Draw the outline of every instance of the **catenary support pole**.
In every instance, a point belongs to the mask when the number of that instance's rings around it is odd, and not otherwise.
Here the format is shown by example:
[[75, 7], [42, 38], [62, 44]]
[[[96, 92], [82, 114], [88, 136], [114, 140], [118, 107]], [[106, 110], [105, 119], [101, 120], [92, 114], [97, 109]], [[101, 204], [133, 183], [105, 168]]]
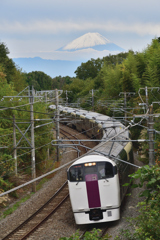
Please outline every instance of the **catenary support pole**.
[[127, 126], [127, 113], [126, 109], [127, 105], [127, 95], [125, 91], [124, 93], [124, 104], [125, 118], [125, 126]]
[[94, 112], [94, 90], [92, 88], [92, 109]]
[[145, 89], [146, 101], [146, 112], [148, 109], [148, 89], [146, 85]]
[[[57, 145], [59, 141], [59, 105], [58, 107], [59, 103], [58, 91], [56, 88], [56, 133]], [[59, 161], [59, 146], [57, 146], [57, 161]]]
[[[35, 149], [34, 134], [34, 116], [33, 111], [34, 95], [34, 89], [32, 85], [32, 88], [31, 95], [29, 95], [30, 99], [30, 109], [31, 125], [31, 147], [32, 145], [31, 154], [32, 170], [32, 179], [35, 179], [36, 177], [35, 159]], [[32, 185], [32, 191], [35, 192], [36, 192], [36, 182], [33, 182]]]
[[153, 105], [150, 105], [149, 107], [149, 111], [148, 124], [149, 134], [148, 132], [149, 136], [149, 166], [155, 165], [154, 152], [154, 133], [153, 124], [154, 126], [153, 117]]
[[16, 140], [16, 132], [15, 119], [15, 115], [13, 115], [13, 145], [14, 153], [15, 167], [15, 174], [17, 177], [17, 155]]

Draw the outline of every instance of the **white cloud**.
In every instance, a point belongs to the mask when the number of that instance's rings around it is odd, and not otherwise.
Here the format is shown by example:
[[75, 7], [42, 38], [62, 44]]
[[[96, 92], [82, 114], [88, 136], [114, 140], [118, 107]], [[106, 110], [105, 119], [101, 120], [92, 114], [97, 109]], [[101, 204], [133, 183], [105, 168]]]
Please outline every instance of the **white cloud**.
[[78, 50], [73, 52], [63, 51], [65, 52], [57, 51], [45, 51], [31, 52], [20, 53], [13, 56], [12, 55], [11, 53], [10, 57], [13, 58], [23, 58], [25, 53], [25, 57], [30, 57], [34, 58], [34, 57], [38, 56], [44, 59], [59, 60], [79, 61], [86, 61], [92, 58], [96, 59], [97, 58], [102, 58], [110, 54], [116, 54], [120, 53], [117, 51], [113, 51], [111, 52], [107, 50], [101, 51], [97, 51], [93, 49], [89, 48], [90, 49]]
[[22, 23], [17, 21], [13, 22], [6, 22], [0, 23], [0, 31], [3, 32], [11, 34], [18, 34], [22, 35], [27, 34], [56, 34], [62, 32], [84, 31], [88, 32], [89, 31], [95, 31], [118, 32], [135, 33], [141, 36], [148, 35], [160, 35], [160, 23], [126, 23], [118, 21], [107, 21], [103, 23], [85, 22], [59, 21], [55, 21], [47, 19], [46, 20], [40, 21], [36, 20], [36, 21], [26, 23]]

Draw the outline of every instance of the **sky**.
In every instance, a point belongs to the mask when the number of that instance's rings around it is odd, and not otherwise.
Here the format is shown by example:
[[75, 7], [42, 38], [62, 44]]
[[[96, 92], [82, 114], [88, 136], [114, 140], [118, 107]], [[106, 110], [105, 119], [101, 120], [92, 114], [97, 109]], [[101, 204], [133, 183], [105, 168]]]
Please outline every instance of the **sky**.
[[[89, 32], [98, 32], [112, 42], [123, 48], [127, 51], [131, 49], [134, 51], [141, 52], [150, 44], [153, 38], [160, 36], [160, 0], [0, 0], [0, 42], [5, 43], [9, 50], [11, 58], [28, 57], [40, 57], [46, 59], [52, 59], [73, 60], [78, 59], [80, 53], [59, 52], [57, 49], [61, 48], [75, 39]], [[90, 56], [88, 51], [87, 55]]]

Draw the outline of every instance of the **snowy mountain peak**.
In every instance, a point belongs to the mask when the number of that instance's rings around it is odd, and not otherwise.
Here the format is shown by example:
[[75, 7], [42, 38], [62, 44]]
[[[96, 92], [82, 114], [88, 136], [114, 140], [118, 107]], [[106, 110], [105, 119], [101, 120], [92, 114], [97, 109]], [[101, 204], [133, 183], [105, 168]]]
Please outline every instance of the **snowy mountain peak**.
[[67, 50], [71, 51], [69, 50], [77, 50], [79, 49], [93, 47], [99, 45], [104, 45], [108, 43], [109, 43], [111, 42], [100, 34], [98, 33], [87, 33], [78, 38], [74, 40], [68, 44], [64, 47], [61, 49], [67, 51]]

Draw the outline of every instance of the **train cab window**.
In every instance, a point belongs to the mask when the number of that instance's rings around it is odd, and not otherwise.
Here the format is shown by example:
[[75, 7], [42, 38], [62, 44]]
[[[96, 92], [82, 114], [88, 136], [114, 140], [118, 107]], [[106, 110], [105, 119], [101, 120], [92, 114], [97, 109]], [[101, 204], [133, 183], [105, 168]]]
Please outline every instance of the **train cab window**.
[[96, 163], [88, 163], [84, 164], [84, 173], [85, 175], [92, 174], [96, 174], [97, 172]]
[[83, 169], [82, 165], [74, 165], [76, 166], [72, 166], [69, 171], [69, 179], [71, 182], [78, 181], [83, 181]]
[[100, 179], [107, 178], [112, 178], [114, 175], [113, 169], [113, 165], [109, 162], [100, 162], [102, 163], [98, 163], [98, 169], [99, 177]]

